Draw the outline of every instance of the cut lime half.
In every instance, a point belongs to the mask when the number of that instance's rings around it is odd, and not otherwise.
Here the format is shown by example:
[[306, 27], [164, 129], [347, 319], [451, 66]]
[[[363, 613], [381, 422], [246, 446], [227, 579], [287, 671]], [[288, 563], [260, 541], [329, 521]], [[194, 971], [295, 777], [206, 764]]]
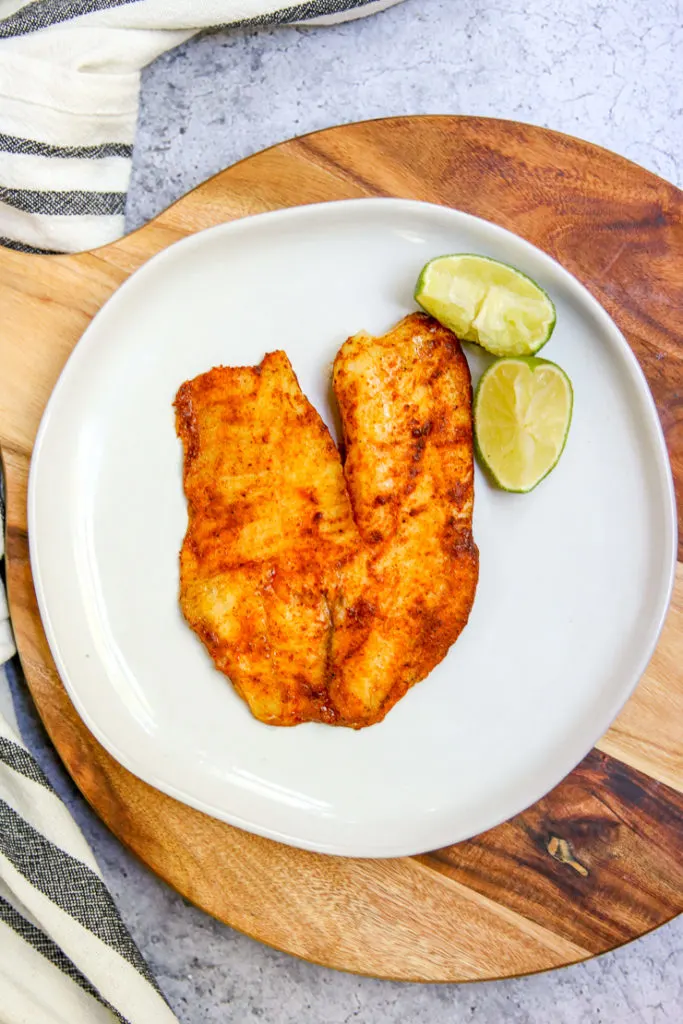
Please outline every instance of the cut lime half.
[[457, 335], [461, 340], [474, 342], [498, 357], [533, 355], [549, 340], [555, 324], [556, 310], [550, 298], [535, 282], [514, 267], [487, 257], [469, 254], [456, 254], [437, 257], [426, 264], [419, 277], [415, 293], [415, 300], [429, 313]]
[[477, 387], [474, 402], [474, 427], [476, 447], [481, 461], [499, 487], [509, 491], [526, 493], [537, 486], [557, 464], [565, 445], [572, 417], [573, 399], [572, 385], [566, 373], [558, 365], [543, 359], [528, 357], [498, 359], [483, 374]]

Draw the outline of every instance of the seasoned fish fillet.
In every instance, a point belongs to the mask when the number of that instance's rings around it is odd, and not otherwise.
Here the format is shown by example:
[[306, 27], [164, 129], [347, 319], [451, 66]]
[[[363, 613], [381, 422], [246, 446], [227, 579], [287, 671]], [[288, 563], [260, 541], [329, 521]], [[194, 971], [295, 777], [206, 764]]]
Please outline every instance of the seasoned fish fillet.
[[257, 368], [216, 368], [182, 385], [176, 399], [177, 429], [184, 446], [184, 482], [190, 522], [180, 555], [181, 609], [220, 670], [228, 676], [257, 719], [286, 726], [312, 720], [360, 728], [380, 721], [411, 685], [425, 677], [444, 656], [466, 623], [477, 586], [478, 556], [472, 537], [473, 477], [470, 375], [457, 339], [428, 316], [413, 313], [380, 339], [362, 333], [346, 341], [335, 360], [333, 384], [342, 417], [346, 454], [344, 467], [325, 425], [301, 391], [285, 353], [269, 353]]
[[338, 453], [324, 423], [302, 393], [290, 364], [283, 351], [267, 355], [257, 368], [218, 367], [182, 385], [176, 398], [177, 429], [184, 446], [184, 486], [188, 504], [188, 530], [180, 553], [181, 607], [186, 620], [203, 641], [217, 667], [228, 676], [257, 719], [287, 726], [308, 720], [334, 721], [336, 716], [328, 700], [327, 665], [332, 626], [327, 595], [334, 592], [336, 569], [361, 549]]
[[427, 315], [416, 313], [406, 318], [382, 338], [360, 333], [343, 344], [334, 364], [334, 389], [341, 412], [346, 453], [344, 471], [355, 519], [364, 548], [364, 557], [345, 564], [341, 600], [333, 609], [330, 698], [342, 721], [352, 724], [370, 724], [381, 719], [412, 685], [423, 678], [441, 661], [466, 624], [472, 606], [478, 577], [478, 553], [472, 538], [473, 476], [471, 385], [468, 363], [455, 336]]

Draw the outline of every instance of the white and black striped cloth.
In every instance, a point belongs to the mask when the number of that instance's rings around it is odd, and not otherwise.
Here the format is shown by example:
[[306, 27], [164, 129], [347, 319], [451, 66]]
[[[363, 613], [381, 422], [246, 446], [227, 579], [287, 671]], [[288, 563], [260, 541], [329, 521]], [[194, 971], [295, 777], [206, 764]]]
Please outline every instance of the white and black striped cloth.
[[200, 31], [231, 26], [261, 26], [277, 24], [330, 24], [384, 10], [401, 0], [314, 0], [286, 5], [280, 0], [32, 0], [0, 0], [0, 244], [20, 251], [46, 253], [83, 251], [108, 243], [123, 234], [125, 206], [137, 116], [140, 70], [151, 60]]
[[[212, 27], [304, 22], [326, 24], [383, 10], [400, 0], [314, 0], [287, 6], [276, 0], [37, 0], [0, 0], [0, 243], [15, 250], [46, 253], [83, 251], [121, 236], [137, 112], [140, 69], [152, 59], [197, 32]], [[0, 579], [0, 1024], [173, 1024], [175, 1018], [120, 917], [86, 841], [38, 763], [23, 744], [14, 714], [5, 664], [15, 654], [3, 586]], [[0, 502], [0, 555], [2, 559], [3, 511]]]

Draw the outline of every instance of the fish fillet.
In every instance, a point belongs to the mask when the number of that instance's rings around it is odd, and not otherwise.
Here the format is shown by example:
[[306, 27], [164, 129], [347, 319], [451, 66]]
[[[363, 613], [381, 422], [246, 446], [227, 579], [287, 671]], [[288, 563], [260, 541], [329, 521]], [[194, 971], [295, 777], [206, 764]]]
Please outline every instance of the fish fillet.
[[455, 336], [425, 314], [411, 314], [382, 338], [360, 333], [343, 344], [334, 364], [333, 383], [342, 418], [345, 454], [344, 464], [321, 418], [302, 393], [285, 353], [271, 352], [258, 367], [214, 369], [181, 385], [175, 402], [177, 427], [184, 449], [184, 482], [189, 522], [180, 557], [180, 602], [184, 617], [259, 720], [280, 726], [315, 721], [360, 728], [380, 721], [409, 688], [441, 661], [467, 622], [477, 584], [478, 554], [472, 538], [473, 484], [471, 385], [467, 363]]

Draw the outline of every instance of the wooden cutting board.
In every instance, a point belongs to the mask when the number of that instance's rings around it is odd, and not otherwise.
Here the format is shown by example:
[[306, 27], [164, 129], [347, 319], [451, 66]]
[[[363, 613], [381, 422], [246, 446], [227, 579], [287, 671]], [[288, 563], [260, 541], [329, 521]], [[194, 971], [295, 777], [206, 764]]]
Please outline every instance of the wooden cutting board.
[[594, 146], [551, 132], [510, 122], [472, 118], [434, 117], [385, 120], [340, 127], [276, 146], [218, 174], [136, 233], [98, 251], [66, 257], [28, 256], [0, 249], [0, 442], [8, 487], [7, 570], [13, 623], [27, 680], [46, 728], [74, 780], [99, 816], [149, 867], [192, 902], [239, 930], [280, 949], [336, 968], [399, 979], [454, 981], [511, 976], [575, 962], [617, 946], [668, 920], [683, 909], [683, 573], [680, 563], [674, 602], [657, 652], [632, 700], [596, 748], [557, 788], [522, 815], [470, 841], [410, 859], [367, 861], [332, 858], [291, 849], [222, 824], [154, 790], [118, 765], [93, 738], [78, 717], [56, 673], [38, 616], [28, 557], [26, 499], [29, 460], [41, 413], [62, 367], [86, 326], [113, 291], [149, 257], [181, 237], [211, 225], [267, 210], [346, 197], [399, 196], [449, 205], [495, 221], [545, 249], [586, 284], [622, 328], [648, 377], [665, 430], [679, 495], [683, 486], [683, 193], [645, 170]]

